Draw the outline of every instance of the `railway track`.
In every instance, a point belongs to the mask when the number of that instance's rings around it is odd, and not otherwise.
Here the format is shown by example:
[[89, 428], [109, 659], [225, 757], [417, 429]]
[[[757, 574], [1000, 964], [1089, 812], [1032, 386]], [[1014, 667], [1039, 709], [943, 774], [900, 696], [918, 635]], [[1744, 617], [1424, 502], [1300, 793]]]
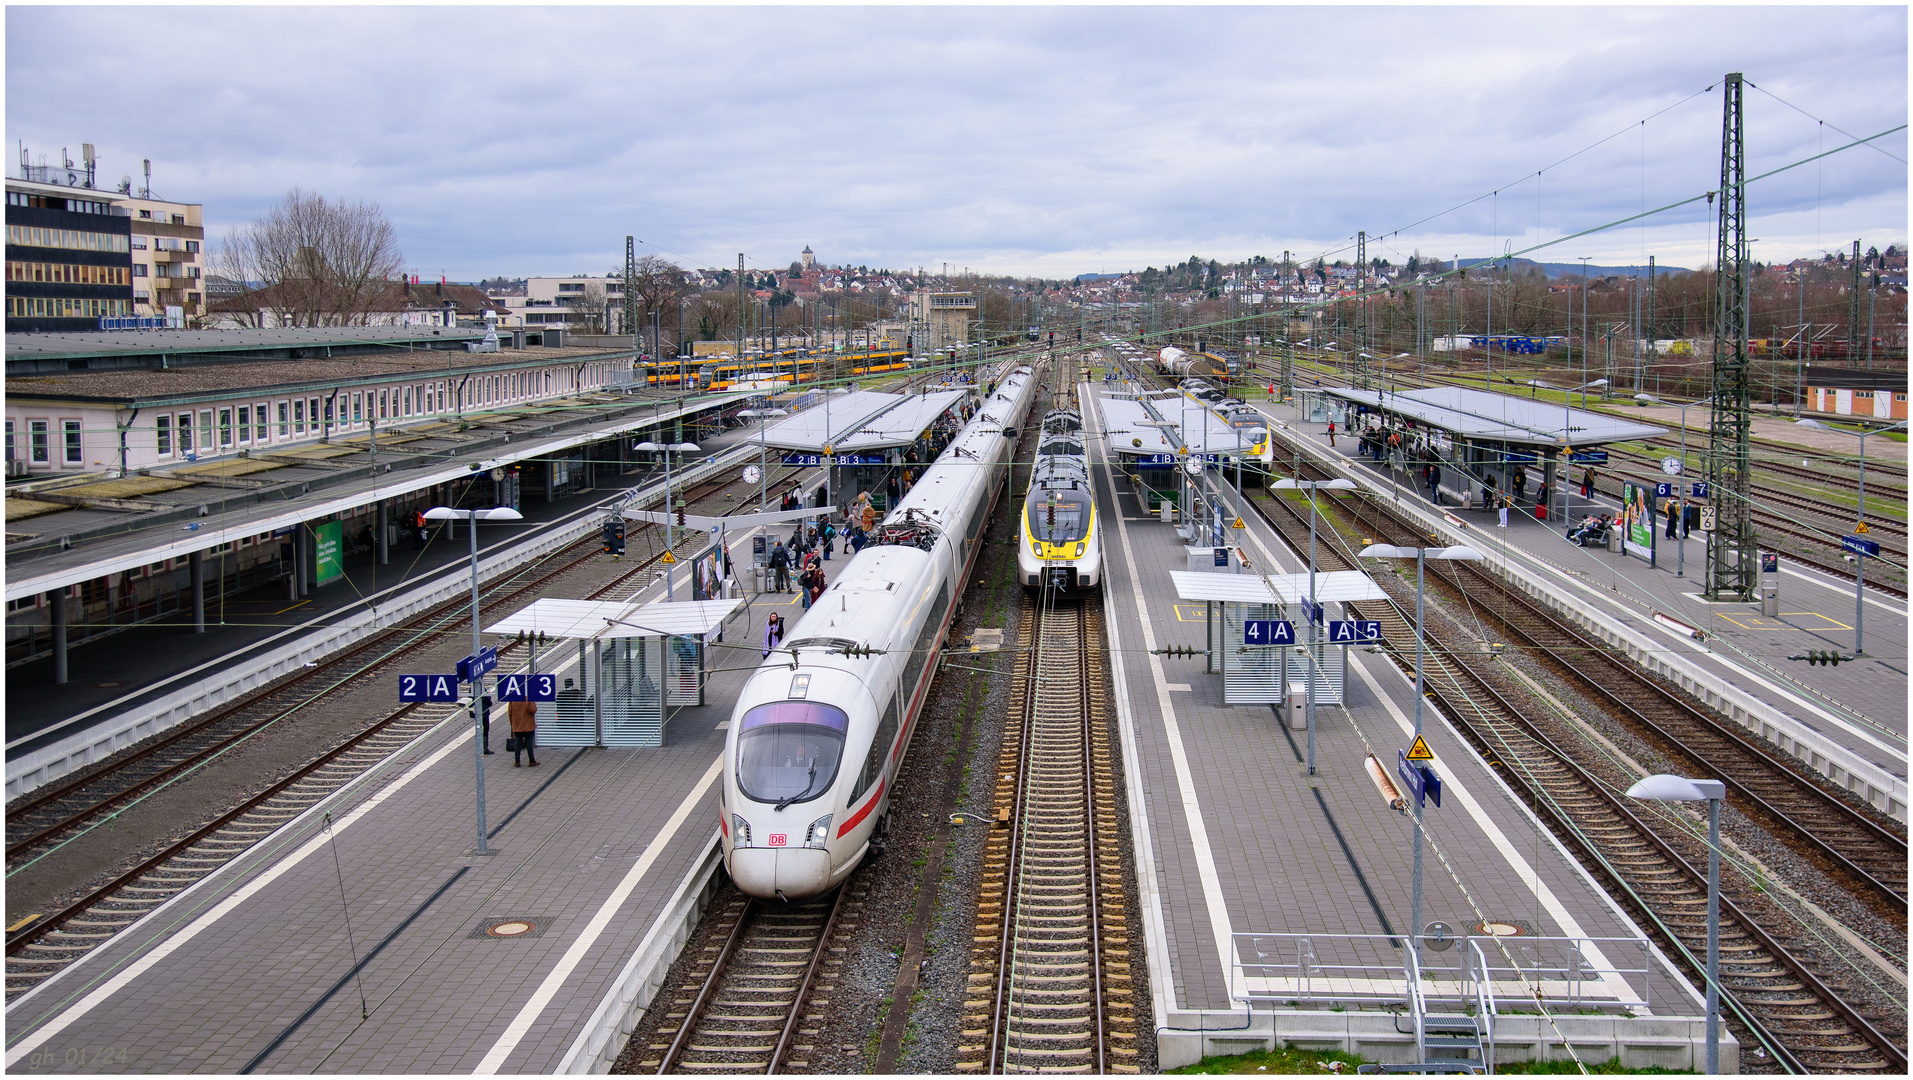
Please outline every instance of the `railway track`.
[[984, 878], [956, 1070], [969, 1073], [1137, 1071], [1136, 1026], [1118, 828], [1116, 787], [1107, 712], [1100, 597], [1060, 599], [1048, 592], [1026, 602], [1020, 640], [1036, 644], [1017, 658], [1013, 709], [1004, 731], [994, 801], [996, 824], [984, 854]]
[[[1487, 659], [1434, 646], [1423, 659], [1427, 691], [1471, 743], [1623, 903], [1631, 907], [1697, 978], [1704, 970], [1706, 930], [1706, 847], [1695, 829], [1646, 823], [1619, 795], [1616, 786], [1584, 766], [1504, 695]], [[1759, 1045], [1788, 1071], [1905, 1073], [1907, 1065], [1904, 1048], [1847, 1000], [1843, 987], [1824, 978], [1763, 926], [1767, 901], [1735, 882], [1723, 882], [1721, 916], [1723, 1014], [1738, 1027], [1744, 1051]], [[1394, 604], [1350, 605], [1355, 617], [1380, 619], [1385, 645], [1398, 664], [1413, 666], [1415, 628]], [[1295, 547], [1306, 544], [1306, 517], [1285, 500], [1255, 498], [1250, 504]], [[1332, 538], [1318, 547], [1317, 567], [1355, 569]], [[1411, 543], [1426, 541], [1399, 522], [1389, 531]], [[1271, 501], [1284, 509], [1280, 519], [1268, 509]], [[1606, 687], [1596, 687], [1593, 698], [1610, 697]]]
[[[470, 622], [469, 601], [462, 597], [448, 601], [399, 626], [375, 635], [288, 678], [280, 680], [80, 774], [46, 785], [16, 800], [7, 810], [7, 858], [9, 865], [74, 833], [109, 811], [182, 776], [261, 733], [322, 706], [329, 696], [398, 660], [435, 645]], [[491, 610], [518, 602], [594, 561], [600, 549], [596, 538], [574, 544], [548, 559], [519, 567], [484, 584], [481, 607]], [[711, 481], [685, 494], [689, 500], [700, 499], [724, 488], [730, 481]], [[628, 581], [649, 561], [620, 577]]]
[[737, 896], [713, 917], [727, 921], [731, 929], [700, 955], [687, 981], [670, 996], [660, 994], [665, 1019], [678, 1021], [671, 1041], [652, 1043], [636, 1069], [661, 1073], [772, 1073], [808, 1066], [814, 1044], [800, 1041], [817, 1035], [820, 1029], [802, 1027], [803, 1022], [821, 1023], [823, 1018], [805, 1010], [829, 1003], [812, 995], [833, 990], [843, 962], [829, 944], [838, 933], [855, 930], [865, 900], [855, 876], [831, 894], [790, 905]]

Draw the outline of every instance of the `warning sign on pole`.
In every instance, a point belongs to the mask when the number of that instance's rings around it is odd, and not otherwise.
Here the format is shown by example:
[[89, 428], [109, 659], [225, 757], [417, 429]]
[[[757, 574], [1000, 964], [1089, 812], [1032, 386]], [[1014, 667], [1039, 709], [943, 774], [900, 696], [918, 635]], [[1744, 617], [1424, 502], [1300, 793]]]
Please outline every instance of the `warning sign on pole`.
[[661, 557], [660, 561], [665, 564], [674, 564], [676, 560], [673, 554], [667, 550]]
[[1237, 529], [1243, 529], [1246, 527], [1242, 518], [1239, 516], [1233, 520], [1232, 528]]
[[1417, 735], [1406, 755], [1407, 759], [1413, 761], [1432, 761], [1435, 757], [1422, 735]]

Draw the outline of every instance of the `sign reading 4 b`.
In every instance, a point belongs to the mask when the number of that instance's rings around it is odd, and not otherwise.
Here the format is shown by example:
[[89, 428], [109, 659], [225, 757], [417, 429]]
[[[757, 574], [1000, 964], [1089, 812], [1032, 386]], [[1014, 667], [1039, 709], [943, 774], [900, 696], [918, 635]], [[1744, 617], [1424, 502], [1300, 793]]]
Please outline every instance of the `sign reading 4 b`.
[[557, 693], [556, 676], [552, 674], [514, 674], [501, 677], [497, 684], [497, 693], [499, 701], [555, 702]]

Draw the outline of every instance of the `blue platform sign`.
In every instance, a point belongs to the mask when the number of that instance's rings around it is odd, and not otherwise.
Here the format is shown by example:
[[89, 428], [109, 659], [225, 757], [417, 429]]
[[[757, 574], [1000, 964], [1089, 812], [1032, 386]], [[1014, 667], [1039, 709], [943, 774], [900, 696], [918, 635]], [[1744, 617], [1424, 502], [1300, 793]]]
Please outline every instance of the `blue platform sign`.
[[412, 674], [399, 676], [400, 682], [399, 700], [403, 702], [456, 702], [459, 696], [458, 685], [460, 680], [457, 676], [444, 674]]
[[497, 685], [497, 697], [501, 701], [555, 702], [557, 693], [556, 675], [552, 674], [514, 674], [501, 677]]
[[1608, 462], [1608, 452], [1604, 450], [1589, 450], [1570, 452], [1569, 459], [1572, 463], [1589, 464], [1604, 464]]
[[1249, 645], [1292, 645], [1295, 640], [1293, 624], [1289, 621], [1271, 620], [1247, 620], [1244, 625], [1244, 644]]
[[1308, 622], [1314, 624], [1321, 624], [1324, 620], [1324, 606], [1304, 598], [1299, 601]]
[[[1160, 453], [1145, 455], [1136, 455], [1137, 464], [1162, 465], [1177, 465], [1182, 459], [1179, 455], [1171, 453]], [[1218, 453], [1211, 454], [1192, 454], [1188, 456], [1188, 460], [1195, 460], [1199, 459], [1211, 465], [1221, 464], [1222, 455]]]
[[1860, 557], [1879, 557], [1879, 546], [1877, 542], [1865, 539], [1857, 535], [1846, 535], [1841, 538], [1842, 547], [1848, 552]]
[[1667, 482], [1661, 482], [1656, 484], [1656, 497], [1663, 498], [1669, 498], [1678, 496], [1678, 488], [1675, 483]]
[[463, 681], [475, 681], [491, 671], [497, 666], [498, 650], [496, 646], [486, 646], [475, 657], [470, 655], [457, 662], [457, 677]]
[[1349, 644], [1367, 641], [1377, 641], [1381, 639], [1381, 622], [1377, 620], [1332, 620], [1328, 622], [1329, 636], [1328, 640], [1332, 644]]
[[871, 465], [881, 465], [886, 463], [883, 454], [840, 454], [828, 456], [821, 454], [785, 453], [782, 458], [782, 463], [787, 466], [798, 467], [832, 464], [840, 466]]
[[1706, 481], [1697, 481], [1692, 483], [1690, 490], [1691, 497], [1698, 499], [1704, 499], [1709, 497], [1710, 486]]
[[1227, 567], [1229, 564], [1228, 548], [1224, 547], [1217, 547], [1213, 549], [1213, 565], [1217, 567]]
[[1405, 793], [1412, 795], [1419, 806], [1431, 801], [1438, 809], [1441, 805], [1441, 793], [1442, 785], [1437, 773], [1430, 767], [1408, 762], [1405, 751], [1398, 751], [1398, 776], [1403, 783]]

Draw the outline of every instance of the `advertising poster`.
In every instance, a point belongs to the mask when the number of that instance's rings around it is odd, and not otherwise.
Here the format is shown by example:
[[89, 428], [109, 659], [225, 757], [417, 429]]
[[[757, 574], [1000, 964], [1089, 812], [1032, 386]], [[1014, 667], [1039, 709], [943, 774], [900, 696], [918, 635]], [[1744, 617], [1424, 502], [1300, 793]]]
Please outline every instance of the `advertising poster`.
[[1624, 545], [1627, 552], [1643, 558], [1652, 558], [1653, 530], [1654, 520], [1649, 502], [1647, 489], [1643, 486], [1628, 483], [1623, 485], [1623, 503]]
[[344, 576], [342, 535], [343, 523], [335, 520], [313, 527], [315, 557], [314, 562], [314, 579], [317, 585], [322, 586]]
[[719, 599], [722, 585], [721, 572], [715, 548], [694, 558], [692, 565], [692, 600], [697, 601]]

